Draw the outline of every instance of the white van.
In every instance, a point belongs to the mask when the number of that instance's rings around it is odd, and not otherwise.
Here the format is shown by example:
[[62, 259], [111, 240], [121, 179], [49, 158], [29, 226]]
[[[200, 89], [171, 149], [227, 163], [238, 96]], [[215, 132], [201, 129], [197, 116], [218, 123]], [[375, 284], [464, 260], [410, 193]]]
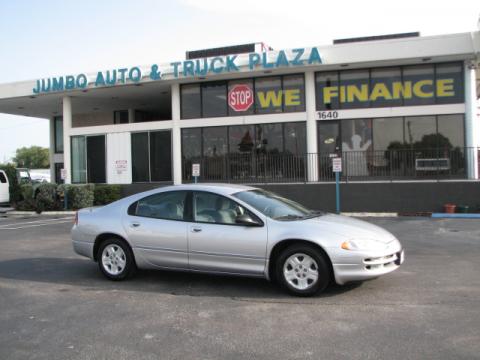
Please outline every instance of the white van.
[[10, 202], [9, 191], [9, 183], [8, 178], [6, 174], [3, 170], [0, 170], [0, 204], [8, 203]]

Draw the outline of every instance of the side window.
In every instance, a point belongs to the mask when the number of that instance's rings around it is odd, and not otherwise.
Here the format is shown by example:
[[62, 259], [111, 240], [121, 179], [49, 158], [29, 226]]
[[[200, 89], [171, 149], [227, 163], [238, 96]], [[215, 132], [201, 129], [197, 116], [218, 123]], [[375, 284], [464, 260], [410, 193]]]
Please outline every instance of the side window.
[[136, 202], [136, 209], [133, 215], [144, 217], [172, 220], [184, 220], [184, 214], [187, 192], [185, 191], [173, 191], [171, 192], [165, 192], [152, 195], [144, 198]]
[[0, 183], [6, 183], [7, 181], [5, 176], [3, 172], [0, 172]]
[[248, 210], [234, 201], [223, 196], [206, 192], [194, 192], [194, 220], [198, 222], [203, 222], [221, 224], [236, 224], [236, 216], [249, 213]]

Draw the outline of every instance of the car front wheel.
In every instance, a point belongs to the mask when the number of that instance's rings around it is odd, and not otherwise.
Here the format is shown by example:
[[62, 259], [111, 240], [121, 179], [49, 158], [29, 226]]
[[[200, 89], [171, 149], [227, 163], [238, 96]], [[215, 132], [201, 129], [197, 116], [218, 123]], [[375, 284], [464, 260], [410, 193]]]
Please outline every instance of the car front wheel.
[[331, 278], [330, 269], [324, 255], [318, 250], [312, 246], [300, 244], [290, 246], [282, 252], [276, 264], [276, 274], [282, 287], [292, 294], [299, 296], [311, 296], [324, 290], [328, 285]]
[[97, 256], [98, 261], [101, 272], [110, 280], [123, 280], [133, 273], [135, 266], [132, 253], [129, 247], [123, 241], [113, 238], [104, 241], [99, 248]]

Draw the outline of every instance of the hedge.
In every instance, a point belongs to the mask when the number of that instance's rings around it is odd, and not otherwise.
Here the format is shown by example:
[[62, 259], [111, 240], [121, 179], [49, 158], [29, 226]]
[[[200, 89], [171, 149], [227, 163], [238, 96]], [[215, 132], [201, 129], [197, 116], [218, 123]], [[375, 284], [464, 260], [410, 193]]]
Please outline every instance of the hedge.
[[106, 205], [121, 198], [121, 186], [117, 185], [72, 184], [62, 184], [60, 185], [48, 183], [43, 183], [39, 184], [21, 184], [18, 191], [20, 200], [14, 203], [17, 210], [32, 211], [40, 213], [44, 211], [65, 210], [65, 191], [67, 195], [67, 209], [77, 210], [86, 207]]
[[120, 199], [121, 197], [121, 186], [117, 185], [96, 185], [94, 191], [94, 205], [98, 206], [99, 205], [105, 205], [111, 203]]

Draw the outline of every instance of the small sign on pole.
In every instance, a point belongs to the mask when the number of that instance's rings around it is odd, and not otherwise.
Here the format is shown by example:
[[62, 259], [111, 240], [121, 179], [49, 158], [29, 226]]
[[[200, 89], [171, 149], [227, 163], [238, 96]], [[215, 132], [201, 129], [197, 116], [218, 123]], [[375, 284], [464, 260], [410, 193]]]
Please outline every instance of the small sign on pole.
[[195, 183], [197, 183], [197, 179], [200, 175], [200, 164], [196, 163], [192, 164], [192, 176], [194, 177]]
[[336, 158], [332, 158], [332, 171], [336, 173], [342, 172], [342, 159], [339, 157], [334, 157]]
[[340, 212], [340, 188], [339, 184], [340, 178], [340, 174], [342, 171], [342, 158], [340, 157], [334, 157], [336, 158], [332, 158], [332, 170], [335, 174], [336, 190], [336, 211], [338, 215]]

